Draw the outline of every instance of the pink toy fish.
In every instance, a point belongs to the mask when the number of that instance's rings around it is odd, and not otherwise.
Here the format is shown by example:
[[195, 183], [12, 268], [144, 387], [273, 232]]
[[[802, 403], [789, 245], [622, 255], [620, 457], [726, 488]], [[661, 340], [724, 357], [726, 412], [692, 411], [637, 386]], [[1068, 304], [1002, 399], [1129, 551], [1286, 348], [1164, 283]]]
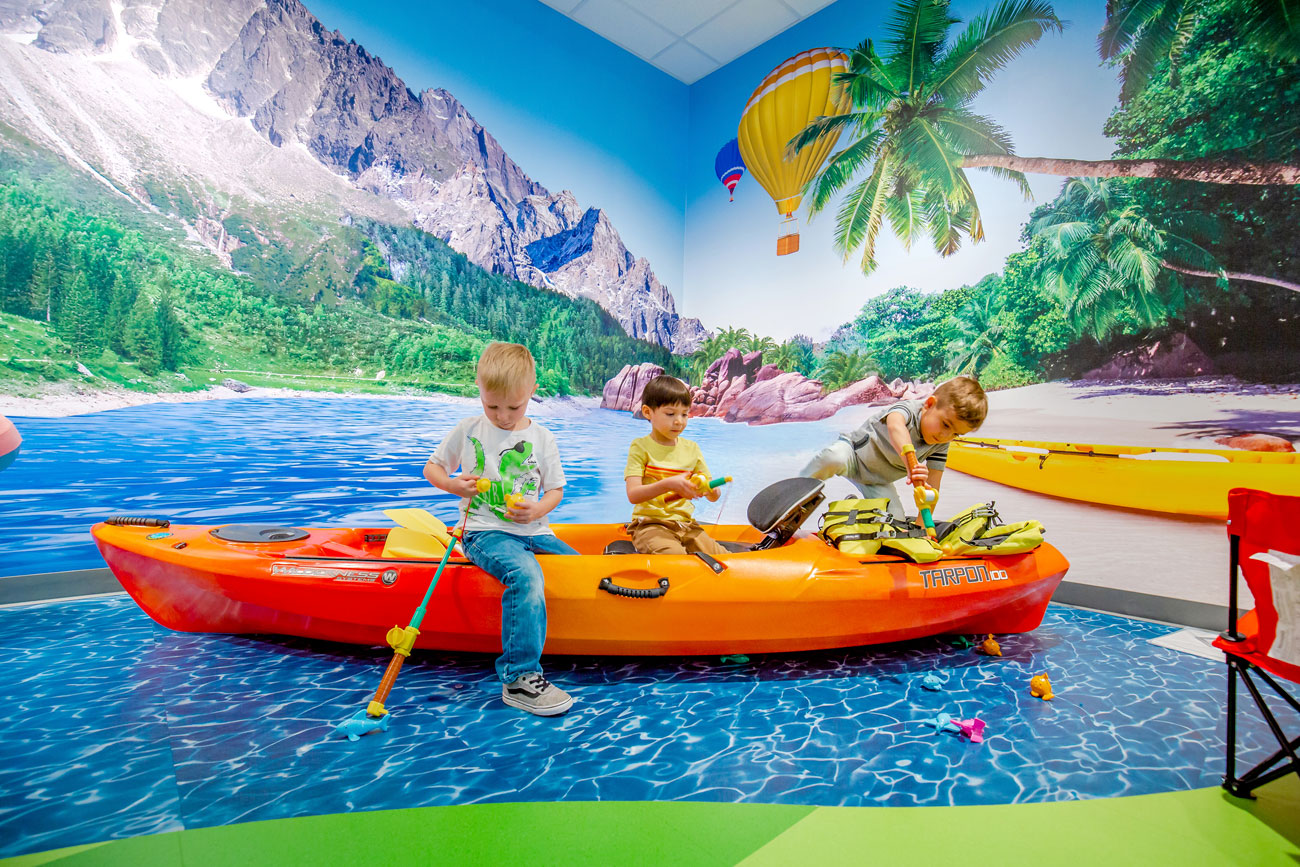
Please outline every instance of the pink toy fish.
[[956, 720], [954, 721], [962, 733], [973, 743], [981, 743], [983, 739], [983, 735], [986, 725], [984, 721], [978, 718], [964, 720]]

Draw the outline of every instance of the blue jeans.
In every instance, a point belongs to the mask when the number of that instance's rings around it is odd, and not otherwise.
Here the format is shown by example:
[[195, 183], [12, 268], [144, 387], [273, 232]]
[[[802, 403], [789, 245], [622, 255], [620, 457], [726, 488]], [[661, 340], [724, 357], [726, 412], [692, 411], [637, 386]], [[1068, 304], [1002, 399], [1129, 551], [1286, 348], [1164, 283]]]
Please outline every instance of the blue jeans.
[[503, 531], [487, 530], [465, 534], [461, 547], [472, 563], [505, 585], [502, 601], [502, 654], [496, 661], [497, 674], [502, 683], [509, 683], [522, 676], [541, 672], [540, 659], [546, 635], [546, 617], [543, 575], [535, 554], [575, 554], [579, 553], [552, 534], [519, 535]]

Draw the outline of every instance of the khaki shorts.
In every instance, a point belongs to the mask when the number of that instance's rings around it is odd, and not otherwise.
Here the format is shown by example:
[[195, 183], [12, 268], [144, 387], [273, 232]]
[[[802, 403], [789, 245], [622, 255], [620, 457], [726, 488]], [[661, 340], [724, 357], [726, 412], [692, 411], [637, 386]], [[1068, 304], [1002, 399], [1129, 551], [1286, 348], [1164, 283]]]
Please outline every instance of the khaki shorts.
[[714, 556], [722, 556], [730, 552], [707, 535], [703, 528], [697, 522], [670, 524], [652, 521], [633, 521], [627, 526], [637, 552], [644, 554], [685, 554], [698, 551]]

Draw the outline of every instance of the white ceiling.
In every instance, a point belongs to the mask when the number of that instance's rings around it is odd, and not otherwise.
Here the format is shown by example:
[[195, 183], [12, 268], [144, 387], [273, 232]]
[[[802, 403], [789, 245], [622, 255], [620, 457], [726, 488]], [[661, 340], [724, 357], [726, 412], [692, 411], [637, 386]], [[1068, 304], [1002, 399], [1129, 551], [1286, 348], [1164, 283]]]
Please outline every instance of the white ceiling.
[[833, 0], [540, 0], [545, 4], [687, 84], [694, 82], [830, 4]]

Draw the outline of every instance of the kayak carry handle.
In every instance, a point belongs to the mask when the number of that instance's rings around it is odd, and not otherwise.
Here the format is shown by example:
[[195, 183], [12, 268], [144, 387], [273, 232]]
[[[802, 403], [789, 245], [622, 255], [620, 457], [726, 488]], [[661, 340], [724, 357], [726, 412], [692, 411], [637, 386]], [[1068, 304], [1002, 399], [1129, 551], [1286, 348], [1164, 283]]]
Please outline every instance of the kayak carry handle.
[[120, 526], [133, 526], [166, 528], [170, 526], [170, 520], [163, 518], [142, 517], [134, 516], [111, 516], [105, 520], [105, 524]]
[[669, 587], [669, 580], [665, 577], [658, 579], [658, 586], [653, 588], [636, 588], [626, 587], [616, 584], [611, 577], [605, 577], [600, 580], [598, 588], [617, 596], [632, 598], [658, 598], [667, 594]]

